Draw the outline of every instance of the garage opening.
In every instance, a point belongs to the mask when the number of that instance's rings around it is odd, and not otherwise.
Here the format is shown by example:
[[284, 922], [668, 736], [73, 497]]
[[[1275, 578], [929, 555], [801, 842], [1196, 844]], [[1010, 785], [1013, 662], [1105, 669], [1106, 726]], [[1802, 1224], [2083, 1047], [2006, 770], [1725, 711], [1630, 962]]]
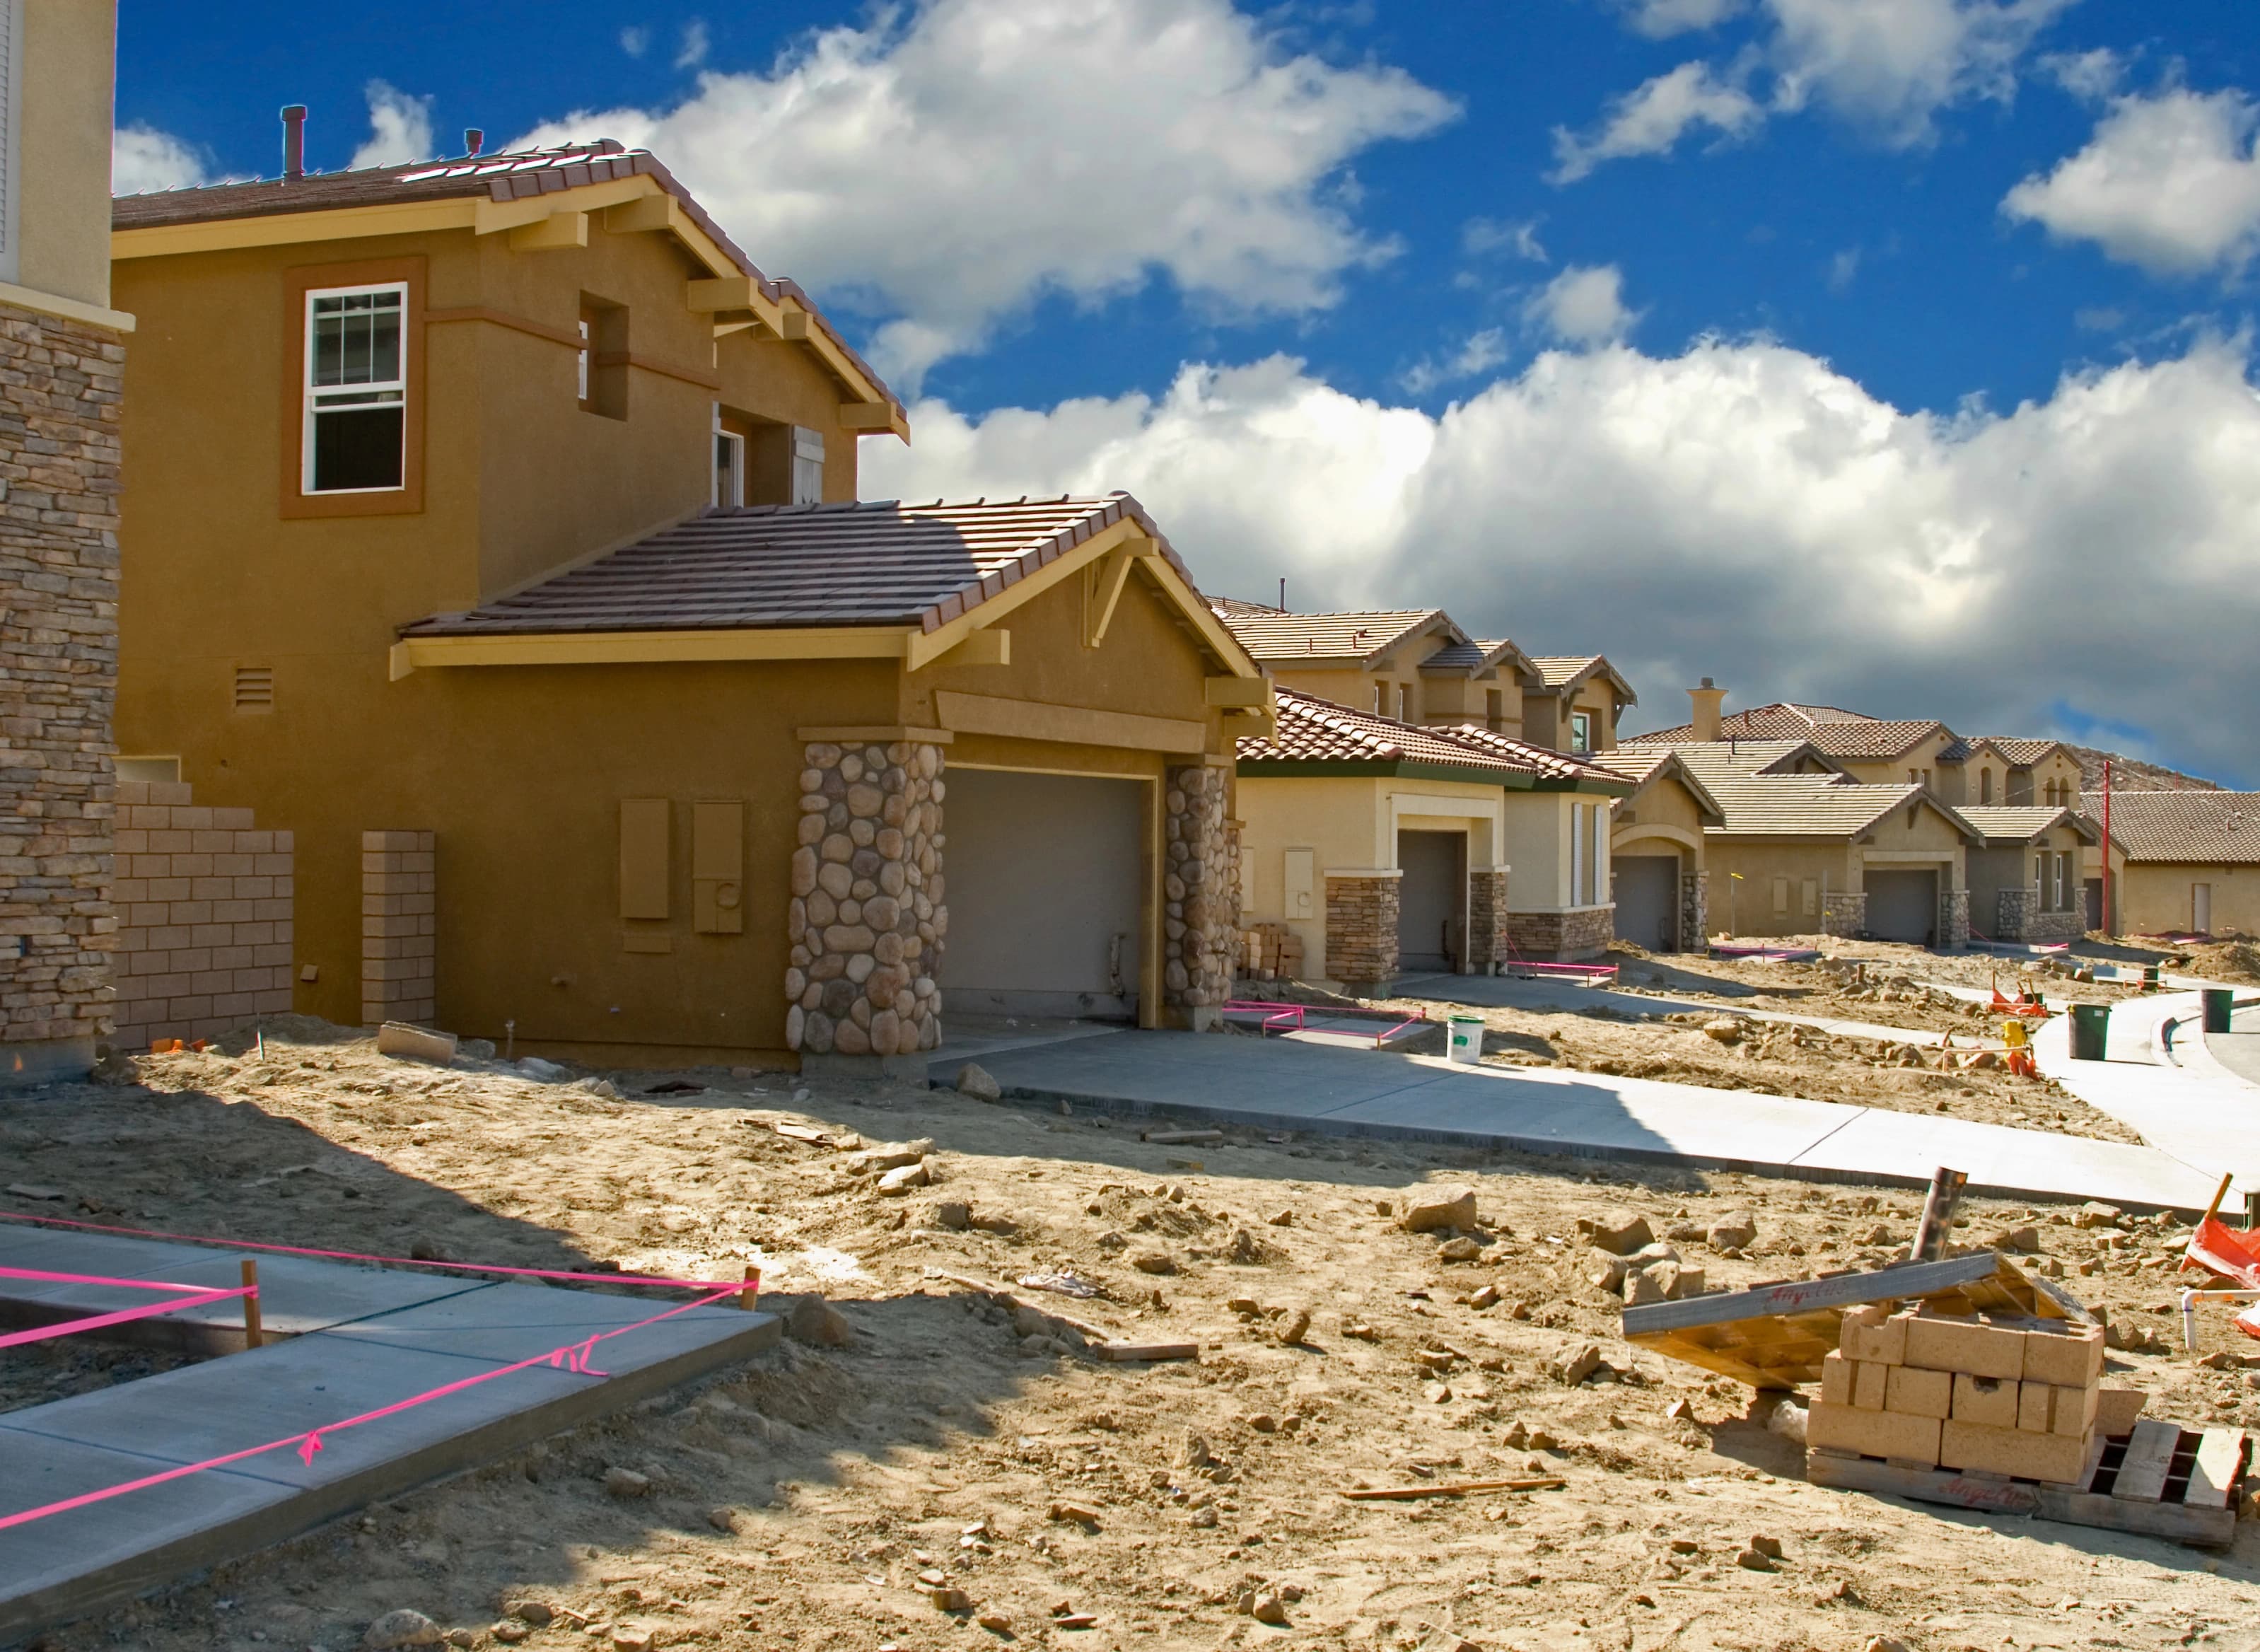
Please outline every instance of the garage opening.
[[1398, 857], [1400, 871], [1398, 936], [1399, 969], [1405, 973], [1457, 972], [1463, 955], [1466, 907], [1465, 833], [1405, 830], [1398, 833]]
[[1938, 908], [1938, 873], [1936, 869], [1886, 871], [1871, 869], [1865, 870], [1866, 928], [1874, 938], [1927, 946], [1935, 944]]
[[1679, 859], [1677, 855], [1624, 855], [1613, 860], [1615, 934], [1617, 938], [1649, 950], [1678, 951]]
[[1132, 780], [950, 768], [946, 775], [944, 885], [949, 926], [939, 975], [947, 1013], [1136, 1019], [1141, 956], [1144, 783]]

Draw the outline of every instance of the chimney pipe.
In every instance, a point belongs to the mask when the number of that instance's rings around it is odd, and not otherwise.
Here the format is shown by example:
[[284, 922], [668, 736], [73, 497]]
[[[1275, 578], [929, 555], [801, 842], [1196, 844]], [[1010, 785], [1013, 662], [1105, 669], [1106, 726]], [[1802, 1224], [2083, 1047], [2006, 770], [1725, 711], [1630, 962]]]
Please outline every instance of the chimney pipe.
[[483, 142], [483, 131], [477, 128], [466, 128], [464, 135], [464, 154], [468, 156], [476, 156], [481, 153]]
[[283, 176], [285, 181], [299, 181], [304, 176], [304, 126], [307, 112], [306, 106], [295, 104], [283, 107], [280, 113], [284, 129], [283, 161]]
[[1706, 676], [1701, 679], [1701, 687], [1689, 690], [1693, 705], [1691, 736], [1694, 740], [1708, 742], [1720, 740], [1722, 737], [1721, 705], [1727, 691], [1715, 687], [1712, 677]]

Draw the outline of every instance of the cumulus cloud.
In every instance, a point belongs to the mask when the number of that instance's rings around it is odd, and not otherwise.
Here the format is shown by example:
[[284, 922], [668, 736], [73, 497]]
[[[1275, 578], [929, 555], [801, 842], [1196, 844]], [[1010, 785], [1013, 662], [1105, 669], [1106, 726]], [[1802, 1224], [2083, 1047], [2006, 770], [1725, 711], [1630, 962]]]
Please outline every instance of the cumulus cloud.
[[[1701, 60], [1683, 64], [1612, 100], [1591, 132], [1555, 129], [1556, 182], [1574, 182], [1611, 160], [1670, 154], [1691, 130], [1710, 128], [1724, 141], [1747, 137], [1770, 118], [1818, 106], [1887, 147], [1909, 147], [1934, 139], [1935, 117], [1942, 108], [1978, 99], [2007, 100], [2013, 93], [2019, 65], [2042, 28], [2075, 0], [1760, 0], [1765, 21], [1761, 38], [1722, 69]], [[2107, 51], [2079, 60], [2053, 59], [2056, 74], [2090, 83], [2104, 71]], [[1751, 89], [1770, 75], [1762, 97]]]
[[1508, 353], [1505, 328], [1492, 327], [1477, 331], [1464, 340], [1457, 351], [1441, 363], [1427, 358], [1400, 375], [1400, 382], [1409, 393], [1420, 397], [1444, 384], [1472, 378], [1504, 363]]
[[629, 25], [622, 27], [618, 37], [621, 50], [631, 58], [640, 59], [649, 48], [651, 32], [647, 27], [638, 25]]
[[2125, 74], [2125, 61], [2111, 48], [2095, 48], [2083, 53], [2049, 54], [2039, 59], [2039, 68], [2056, 84], [2074, 96], [2086, 100], [2100, 100], [2116, 92]]
[[1556, 341], [1587, 347], [1614, 342], [1624, 337], [1639, 317], [1622, 302], [1623, 276], [1619, 267], [1613, 265], [1567, 267], [1524, 304], [1525, 322]]
[[366, 88], [372, 135], [355, 150], [348, 163], [348, 169], [398, 165], [431, 156], [434, 153], [430, 96], [420, 97], [401, 92], [383, 80], [371, 80]]
[[703, 18], [693, 18], [682, 31], [680, 46], [674, 62], [676, 69], [687, 69], [697, 67], [704, 61], [711, 48], [711, 39], [708, 25]]
[[1838, 250], [1828, 261], [1824, 272], [1824, 279], [1830, 291], [1840, 294], [1849, 290], [1856, 277], [1863, 256], [1862, 249], [1856, 246]]
[[526, 135], [532, 144], [604, 135], [655, 148], [760, 262], [861, 304], [883, 320], [873, 347], [881, 367], [910, 381], [937, 359], [978, 346], [995, 325], [1050, 293], [1090, 304], [1137, 290], [1159, 274], [1219, 314], [1312, 311], [1338, 300], [1347, 274], [1391, 256], [1395, 243], [1364, 233], [1350, 215], [1347, 166], [1372, 144], [1427, 134], [1456, 116], [1455, 102], [1393, 67], [1337, 64], [1291, 52], [1268, 24], [1215, 0], [928, 0], [810, 35], [764, 72], [703, 74], [694, 94], [671, 109], [577, 112]]
[[[1641, 690], [1643, 726], [1683, 719], [1683, 687], [1713, 674], [1746, 705], [1785, 696], [1946, 720], [1975, 732], [2054, 733], [2099, 714], [2159, 731], [2169, 759], [2222, 780], [2260, 783], [2260, 659], [2248, 645], [2260, 615], [2249, 525], [2260, 518], [2260, 411], [2244, 341], [2208, 340], [2174, 359], [2082, 371], [2009, 413], [1908, 411], [1881, 401], [1813, 356], [1771, 341], [1705, 340], [1667, 359], [1626, 348], [1547, 354], [1437, 416], [1346, 395], [1283, 358], [1233, 368], [1186, 366], [1167, 392], [966, 416], [937, 401], [912, 407], [918, 445], [866, 444], [864, 495], [907, 498], [1126, 488], [1150, 507], [1209, 591], [1262, 597], [1286, 576], [1301, 607], [1446, 604], [1463, 624], [1543, 652], [1606, 651]], [[2188, 701], [2192, 680], [2210, 685], [2201, 714]]]
[[1536, 237], [1538, 220], [1497, 220], [1477, 218], [1468, 220], [1462, 231], [1463, 249], [1470, 255], [1503, 254], [1541, 263], [1548, 261], [1547, 253]]
[[182, 139], [141, 123], [113, 130], [112, 193], [119, 195], [145, 193], [201, 184], [208, 181], [208, 173], [200, 157]]
[[1624, 14], [1626, 24], [1635, 32], [1652, 39], [1661, 39], [1688, 32], [1709, 29], [1744, 10], [1745, 0], [1613, 0], [1616, 9]]
[[2028, 176], [2011, 190], [2001, 205], [2009, 218], [2042, 224], [2056, 239], [2092, 240], [2110, 257], [2160, 275], [2192, 275], [2213, 269], [2241, 270], [2260, 249], [2260, 155], [2254, 151], [2260, 107], [2238, 89], [2201, 94], [2176, 86], [2152, 96], [2114, 99], [2086, 146], [2044, 175]]
[[1720, 76], [1706, 62], [1689, 61], [1611, 101], [1596, 129], [1581, 135], [1564, 126], [1554, 128], [1553, 139], [1556, 164], [1550, 179], [1559, 184], [1577, 181], [1611, 160], [1670, 153], [1692, 127], [1708, 127], [1727, 139], [1745, 135], [1761, 125], [1766, 116], [1760, 104], [1739, 85]]

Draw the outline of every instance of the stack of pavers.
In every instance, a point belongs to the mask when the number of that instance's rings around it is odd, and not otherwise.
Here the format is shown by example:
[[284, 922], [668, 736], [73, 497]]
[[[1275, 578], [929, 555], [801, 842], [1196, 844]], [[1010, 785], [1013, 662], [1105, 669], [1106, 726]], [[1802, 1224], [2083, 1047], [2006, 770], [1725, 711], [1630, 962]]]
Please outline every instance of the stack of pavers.
[[1305, 966], [1304, 941], [1283, 922], [1259, 921], [1242, 933], [1242, 968], [1245, 974], [1259, 979], [1299, 979]]
[[1821, 1391], [1807, 1416], [1806, 1441], [1812, 1448], [1889, 1459], [1898, 1464], [2058, 1483], [2080, 1482], [2089, 1470], [2098, 1419], [2105, 1355], [2104, 1331], [2097, 1326], [2048, 1319], [1999, 1322], [1938, 1314], [1916, 1307], [1892, 1313], [1872, 1303], [1844, 1312], [1837, 1348], [1821, 1360]]

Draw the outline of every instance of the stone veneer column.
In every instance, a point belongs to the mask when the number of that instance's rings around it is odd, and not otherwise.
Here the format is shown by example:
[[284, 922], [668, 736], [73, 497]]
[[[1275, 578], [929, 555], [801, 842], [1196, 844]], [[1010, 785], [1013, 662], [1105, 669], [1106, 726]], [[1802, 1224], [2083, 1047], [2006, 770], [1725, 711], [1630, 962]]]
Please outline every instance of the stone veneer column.
[[1519, 912], [1509, 914], [1509, 932], [1515, 952], [1525, 958], [1537, 961], [1584, 959], [1604, 953], [1614, 937], [1613, 903], [1598, 906], [1566, 910]]
[[1965, 888], [1945, 890], [1941, 894], [1938, 928], [1939, 945], [1944, 949], [1957, 950], [1967, 948], [1970, 935], [1970, 891]]
[[1485, 868], [1470, 873], [1470, 909], [1467, 966], [1470, 970], [1487, 973], [1512, 957], [1507, 906], [1509, 871]]
[[361, 1019], [365, 1026], [389, 1021], [429, 1022], [436, 1016], [436, 835], [431, 831], [375, 830], [362, 833], [362, 910]]
[[1228, 770], [1220, 766], [1185, 765], [1165, 770], [1164, 858], [1163, 1022], [1169, 1025], [1201, 1028], [1214, 1025], [1231, 990], [1238, 933], [1237, 885], [1226, 805]]
[[2030, 938], [2034, 920], [2039, 911], [2040, 894], [2037, 887], [2028, 885], [2021, 889], [2005, 888], [1999, 890], [1992, 939], [2002, 941], [2022, 941]]
[[1865, 892], [1832, 891], [1822, 896], [1821, 932], [1827, 935], [1842, 937], [1856, 936], [1865, 930]]
[[1394, 876], [1340, 876], [1330, 874], [1326, 876], [1327, 972], [1329, 976], [1359, 990], [1377, 991], [1386, 987], [1398, 973], [1399, 879]]
[[95, 1040], [112, 1030], [111, 957], [118, 923], [112, 905], [114, 748], [111, 724], [116, 687], [117, 503], [119, 483], [118, 418], [124, 348], [119, 335], [99, 327], [0, 304], [0, 642], [8, 667], [0, 682], [0, 1082], [35, 1082], [82, 1075], [93, 1064]]
[[810, 743], [805, 750], [798, 847], [792, 858], [789, 915], [790, 966], [785, 975], [787, 1045], [807, 1058], [836, 1056], [891, 1059], [935, 1048], [940, 1041], [940, 992], [934, 976], [948, 930], [943, 868], [943, 749], [933, 743], [898, 740], [882, 744]]
[[1707, 869], [1682, 874], [1680, 883], [1680, 950], [1701, 953], [1707, 952]]

